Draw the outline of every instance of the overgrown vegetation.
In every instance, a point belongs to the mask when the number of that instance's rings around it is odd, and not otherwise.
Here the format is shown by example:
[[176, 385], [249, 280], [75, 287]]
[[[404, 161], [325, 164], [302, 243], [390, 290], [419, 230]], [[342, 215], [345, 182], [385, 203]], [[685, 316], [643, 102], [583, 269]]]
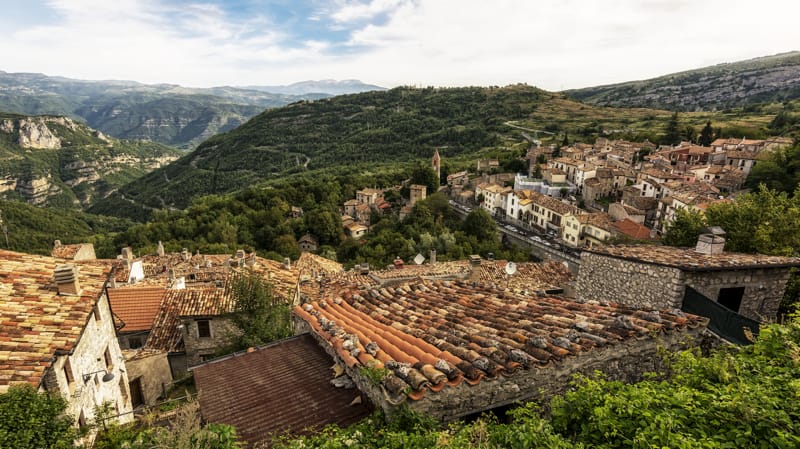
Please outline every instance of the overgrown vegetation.
[[442, 429], [432, 420], [403, 411], [396, 420], [384, 423], [380, 414], [346, 429], [331, 427], [314, 436], [282, 440], [275, 446], [281, 448], [339, 448], [352, 447], [375, 448], [598, 448], [602, 449], [687, 448], [787, 448], [800, 446], [800, 405], [796, 399], [800, 393], [800, 325], [794, 322], [787, 325], [771, 325], [764, 327], [754, 345], [746, 347], [723, 347], [705, 357], [696, 349], [668, 355], [669, 375], [655, 373], [636, 385], [606, 380], [601, 376], [577, 377], [568, 393], [555, 398], [550, 405], [550, 418], [546, 417], [535, 404], [527, 404], [510, 412], [511, 423], [503, 423], [490, 415], [470, 423], [459, 422]]
[[236, 310], [232, 318], [233, 322], [242, 333], [235, 338], [231, 349], [223, 351], [226, 353], [257, 346], [291, 336], [293, 332], [291, 316], [291, 305], [287, 302], [273, 296], [272, 287], [260, 275], [250, 272], [235, 274], [229, 282], [228, 288], [236, 306]]
[[[725, 250], [733, 252], [754, 253], [783, 256], [800, 256], [800, 189], [796, 189], [792, 195], [784, 191], [771, 190], [762, 184], [757, 191], [739, 196], [733, 202], [722, 202], [709, 205], [704, 214], [695, 211], [683, 210], [677, 211], [675, 219], [668, 227], [662, 243], [674, 246], [694, 246], [703, 227], [708, 226], [720, 226], [726, 231]], [[795, 272], [790, 280], [781, 305], [783, 313], [795, 310], [800, 304], [800, 280]]]
[[7, 392], [0, 394], [0, 448], [29, 449], [64, 449], [73, 447], [73, 440], [79, 436], [71, 418], [64, 414], [68, 403], [59, 395], [52, 395], [45, 393], [39, 393], [33, 386], [26, 384], [10, 386]]
[[125, 219], [83, 213], [78, 210], [41, 208], [18, 201], [0, 201], [3, 223], [7, 228], [8, 246], [4, 235], [0, 234], [0, 248], [23, 252], [50, 255], [54, 240], [59, 239], [63, 244], [83, 242], [93, 243], [97, 256], [101, 258], [113, 258], [119, 251], [112, 237], [118, 232], [128, 229], [133, 223]]

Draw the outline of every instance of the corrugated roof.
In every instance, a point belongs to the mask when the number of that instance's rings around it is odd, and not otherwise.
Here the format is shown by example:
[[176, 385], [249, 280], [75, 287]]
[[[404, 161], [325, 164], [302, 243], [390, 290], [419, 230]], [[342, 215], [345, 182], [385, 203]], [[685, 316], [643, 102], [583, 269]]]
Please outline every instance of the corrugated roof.
[[331, 385], [333, 361], [309, 334], [304, 334], [246, 353], [193, 368], [202, 417], [209, 422], [229, 424], [235, 426], [239, 435], [246, 441], [253, 443], [267, 439], [272, 434], [307, 434], [311, 428], [318, 430], [329, 424], [345, 426], [353, 423], [370, 414], [371, 406], [367, 403], [348, 405], [360, 394], [358, 390], [337, 388]]
[[107, 292], [113, 313], [122, 322], [118, 324], [123, 325], [120, 332], [129, 332], [150, 330], [159, 311], [163, 299], [166, 293], [166, 289], [162, 288], [126, 288], [122, 289], [116, 288], [113, 289], [109, 288]]
[[111, 273], [112, 265], [107, 261], [74, 262], [78, 270], [78, 280], [82, 290], [80, 296], [59, 296], [53, 277], [55, 267], [64, 262], [55, 258], [0, 250], [0, 351], [0, 392], [5, 392], [12, 383], [27, 383], [38, 386], [44, 373], [51, 364], [56, 351], [69, 351], [74, 348]]
[[626, 340], [653, 338], [658, 332], [669, 332], [703, 325], [705, 319], [680, 313], [637, 311], [620, 306], [582, 303], [555, 297], [531, 297], [479, 284], [443, 281], [421, 281], [392, 287], [356, 288], [344, 287], [321, 301], [295, 307], [295, 311], [337, 354], [350, 367], [356, 369], [360, 366], [386, 367], [391, 373], [382, 383], [385, 393], [395, 403], [407, 397], [415, 401], [429, 393], [434, 394], [447, 387], [457, 387], [464, 381], [474, 386], [486, 377], [501, 381], [499, 375], [510, 376], [520, 369], [532, 369]]

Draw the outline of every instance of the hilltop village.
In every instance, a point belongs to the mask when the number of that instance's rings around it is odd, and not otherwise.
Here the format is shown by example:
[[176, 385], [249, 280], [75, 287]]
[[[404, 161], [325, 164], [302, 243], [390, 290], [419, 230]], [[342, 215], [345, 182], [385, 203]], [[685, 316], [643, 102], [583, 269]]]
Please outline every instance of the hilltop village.
[[[382, 268], [361, 264], [352, 269], [318, 255], [313, 234], [300, 239], [301, 257], [277, 262], [240, 249], [234, 254], [169, 253], [160, 245], [154, 254], [136, 254], [135, 248], [123, 248], [116, 259], [96, 259], [92, 245], [54, 243], [50, 257], [1, 250], [0, 287], [4, 300], [0, 310], [0, 393], [19, 383], [63, 397], [76, 424], [131, 422], [169, 400], [172, 388], [192, 379], [203, 422], [233, 425], [244, 442], [256, 444], [280, 433], [303, 434], [330, 424], [350, 425], [377, 409], [389, 416], [407, 408], [446, 423], [528, 401], [545, 401], [565, 391], [573, 374], [601, 371], [610, 379], [632, 382], [662, 366], [662, 351], [747, 343], [765, 322], [774, 322], [792, 269], [800, 266], [800, 258], [726, 252], [724, 229], [706, 228], [692, 249], [635, 242], [657, 240], [679, 208], [701, 209], [738, 193], [751, 168], [771, 151], [791, 142], [776, 140], [717, 139], [708, 148], [687, 143], [668, 147], [599, 138], [594, 144], [534, 148], [528, 153], [529, 171], [521, 174], [498, 173], [493, 159], [477, 162], [475, 173], [459, 172], [446, 176], [451, 205], [465, 214], [479, 207], [503, 223], [507, 232], [534, 246], [554, 247], [576, 261], [570, 265], [553, 256], [539, 262], [513, 263], [482, 253], [457, 261], [439, 261], [435, 251]], [[242, 282], [250, 278], [269, 287], [269, 307], [286, 311], [285, 337], [265, 344], [241, 347], [247, 336], [240, 316], [256, 311]], [[371, 215], [386, 210], [385, 189], [364, 188], [342, 206], [342, 231], [355, 239], [369, 233]], [[425, 186], [409, 185], [410, 200], [399, 212], [406, 215], [426, 194]], [[441, 158], [437, 150], [430, 164], [440, 177]], [[82, 437], [89, 443], [95, 436], [93, 430]], [[100, 404], [112, 411], [99, 417]]]

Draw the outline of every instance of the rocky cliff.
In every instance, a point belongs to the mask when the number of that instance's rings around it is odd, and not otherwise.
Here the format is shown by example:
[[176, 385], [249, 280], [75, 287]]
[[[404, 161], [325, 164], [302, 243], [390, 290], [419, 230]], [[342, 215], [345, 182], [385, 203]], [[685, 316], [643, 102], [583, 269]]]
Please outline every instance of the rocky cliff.
[[109, 138], [102, 133], [66, 117], [48, 116], [22, 116], [5, 114], [0, 117], [0, 197], [17, 198], [36, 205], [87, 206], [95, 197], [108, 195], [121, 185], [169, 162], [178, 158], [179, 151], [154, 143], [125, 141]]

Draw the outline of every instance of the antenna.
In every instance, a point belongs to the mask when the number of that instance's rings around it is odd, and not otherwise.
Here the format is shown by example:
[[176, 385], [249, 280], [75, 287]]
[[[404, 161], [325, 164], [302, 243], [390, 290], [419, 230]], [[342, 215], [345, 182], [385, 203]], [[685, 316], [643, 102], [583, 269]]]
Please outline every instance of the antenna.
[[4, 221], [3, 222], [2, 214], [2, 210], [0, 210], [0, 229], [3, 233], [5, 238], [6, 246], [7, 249], [11, 249], [10, 248], [8, 237], [8, 228]]
[[419, 253], [414, 257], [413, 262], [414, 260], [415, 264], [420, 265], [424, 262], [425, 258], [421, 253]]

